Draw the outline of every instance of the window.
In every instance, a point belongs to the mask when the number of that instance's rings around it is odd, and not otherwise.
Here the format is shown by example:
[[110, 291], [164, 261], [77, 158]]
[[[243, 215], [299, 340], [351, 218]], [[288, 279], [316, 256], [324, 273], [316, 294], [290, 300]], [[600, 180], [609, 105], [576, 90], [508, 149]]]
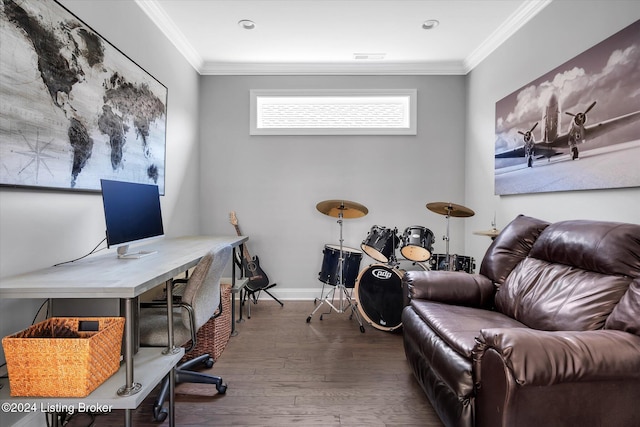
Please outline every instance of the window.
[[413, 89], [399, 89], [397, 90], [365, 90], [361, 91], [343, 90], [250, 90], [251, 123], [250, 135], [416, 135], [416, 103], [417, 91]]

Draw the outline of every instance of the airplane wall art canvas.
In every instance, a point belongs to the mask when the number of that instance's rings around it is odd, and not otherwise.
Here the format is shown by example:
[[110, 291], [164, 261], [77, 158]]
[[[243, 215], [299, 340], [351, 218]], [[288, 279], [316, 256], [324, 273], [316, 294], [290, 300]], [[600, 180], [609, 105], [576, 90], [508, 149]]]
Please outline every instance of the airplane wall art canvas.
[[640, 187], [640, 20], [500, 100], [496, 103], [495, 150], [495, 194], [500, 195], [595, 189]]

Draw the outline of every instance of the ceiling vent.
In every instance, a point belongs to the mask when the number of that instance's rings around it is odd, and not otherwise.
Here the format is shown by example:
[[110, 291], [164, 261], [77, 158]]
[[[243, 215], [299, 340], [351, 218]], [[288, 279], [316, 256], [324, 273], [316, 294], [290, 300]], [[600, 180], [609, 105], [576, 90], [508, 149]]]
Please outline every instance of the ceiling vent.
[[386, 55], [385, 53], [354, 53], [353, 55], [353, 59], [356, 60], [384, 60]]

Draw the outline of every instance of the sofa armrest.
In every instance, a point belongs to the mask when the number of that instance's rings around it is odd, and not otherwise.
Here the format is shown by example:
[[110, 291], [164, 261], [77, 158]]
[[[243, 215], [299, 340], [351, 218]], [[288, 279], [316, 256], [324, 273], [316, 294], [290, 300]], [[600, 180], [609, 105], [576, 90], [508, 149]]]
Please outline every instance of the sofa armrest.
[[481, 383], [480, 377], [483, 354], [492, 348], [499, 356], [506, 370], [511, 373], [516, 384], [523, 386], [527, 385], [544, 386], [566, 382], [621, 380], [640, 379], [640, 337], [626, 332], [611, 330], [581, 331], [543, 331], [524, 328], [497, 328], [482, 330], [473, 352], [474, 368], [477, 383]]
[[424, 299], [438, 302], [475, 307], [486, 307], [492, 304], [496, 288], [488, 278], [479, 274], [471, 274], [459, 271], [409, 271], [404, 274], [403, 282], [409, 299]]

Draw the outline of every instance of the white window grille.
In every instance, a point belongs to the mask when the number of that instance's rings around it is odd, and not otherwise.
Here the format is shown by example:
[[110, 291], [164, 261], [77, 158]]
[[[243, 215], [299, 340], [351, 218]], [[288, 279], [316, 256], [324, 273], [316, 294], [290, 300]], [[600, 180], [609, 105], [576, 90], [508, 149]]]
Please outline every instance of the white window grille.
[[251, 123], [250, 135], [417, 135], [416, 117], [417, 91], [413, 89], [342, 91], [338, 90], [250, 90]]

